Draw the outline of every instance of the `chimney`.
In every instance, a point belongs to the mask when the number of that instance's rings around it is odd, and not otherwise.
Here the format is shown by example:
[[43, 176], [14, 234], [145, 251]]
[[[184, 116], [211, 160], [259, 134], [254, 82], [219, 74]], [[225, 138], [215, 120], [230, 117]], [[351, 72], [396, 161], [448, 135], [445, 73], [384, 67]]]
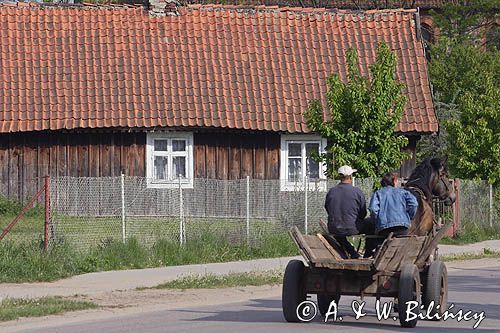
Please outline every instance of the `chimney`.
[[177, 16], [179, 15], [178, 8], [178, 7], [182, 5], [176, 0], [149, 0], [149, 11], [150, 15], [155, 16], [164, 16], [168, 15]]

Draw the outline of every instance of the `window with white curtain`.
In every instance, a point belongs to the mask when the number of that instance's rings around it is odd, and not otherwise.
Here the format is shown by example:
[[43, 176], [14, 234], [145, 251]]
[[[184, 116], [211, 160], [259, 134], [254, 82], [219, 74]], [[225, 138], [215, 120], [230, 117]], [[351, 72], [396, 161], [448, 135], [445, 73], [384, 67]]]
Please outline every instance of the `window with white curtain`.
[[184, 188], [192, 188], [193, 184], [193, 137], [192, 133], [180, 132], [173, 132], [169, 133], [148, 133], [147, 138], [147, 161], [146, 166], [147, 170], [148, 186], [158, 188], [168, 188], [180, 186]]
[[326, 182], [321, 180], [326, 179], [325, 172], [326, 168], [324, 164], [318, 162], [312, 158], [313, 154], [318, 154], [324, 152], [326, 145], [326, 140], [316, 135], [281, 135], [281, 156], [280, 160], [281, 164], [280, 172], [281, 184], [281, 189], [285, 191], [292, 190], [303, 190], [306, 177], [310, 183], [323, 186], [326, 188]]

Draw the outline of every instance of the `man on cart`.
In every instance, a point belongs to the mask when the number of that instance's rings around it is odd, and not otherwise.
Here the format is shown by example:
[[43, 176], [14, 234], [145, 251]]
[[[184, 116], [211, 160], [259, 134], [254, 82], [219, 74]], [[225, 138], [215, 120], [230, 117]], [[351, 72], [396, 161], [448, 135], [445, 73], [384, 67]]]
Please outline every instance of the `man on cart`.
[[359, 254], [351, 243], [348, 241], [347, 236], [356, 235], [361, 233], [368, 234], [373, 234], [374, 228], [371, 218], [366, 219], [367, 211], [365, 196], [361, 190], [353, 185], [353, 175], [357, 170], [347, 165], [339, 167], [338, 171], [340, 178], [340, 183], [329, 190], [326, 197], [325, 204], [325, 208], [328, 214], [328, 230], [342, 247], [349, 257], [355, 259], [359, 258]]

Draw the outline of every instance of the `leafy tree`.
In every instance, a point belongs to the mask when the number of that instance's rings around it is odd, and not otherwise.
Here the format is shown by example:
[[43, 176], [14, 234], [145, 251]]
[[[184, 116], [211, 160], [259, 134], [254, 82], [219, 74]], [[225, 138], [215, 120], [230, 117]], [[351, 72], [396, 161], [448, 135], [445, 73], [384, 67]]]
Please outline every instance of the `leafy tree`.
[[459, 97], [458, 106], [460, 114], [458, 118], [447, 122], [446, 127], [449, 133], [449, 137], [453, 144], [448, 147], [450, 159], [450, 164], [454, 172], [461, 177], [466, 178], [479, 178], [487, 180], [492, 184], [500, 186], [500, 85], [491, 76], [485, 78], [484, 86], [485, 90], [484, 94], [479, 95], [475, 95], [471, 92], [467, 92], [463, 95]]
[[360, 177], [378, 177], [383, 173], [398, 168], [407, 154], [401, 150], [409, 143], [406, 137], [394, 134], [395, 127], [401, 119], [406, 101], [406, 97], [402, 93], [403, 85], [396, 80], [395, 73], [397, 58], [385, 43], [381, 43], [377, 50], [376, 62], [370, 66], [370, 78], [361, 75], [358, 64], [358, 58], [355, 50], [350, 49], [347, 53], [348, 73], [348, 83], [342, 82], [339, 76], [334, 74], [327, 79], [326, 108], [326, 118], [321, 102], [317, 100], [312, 102], [305, 113], [305, 117], [309, 128], [328, 140], [327, 152], [317, 157], [326, 163], [328, 175], [335, 178], [337, 168], [347, 163], [358, 170]]
[[448, 38], [455, 41], [461, 41], [468, 40], [475, 43], [481, 40], [485, 30], [495, 24], [495, 20], [500, 17], [499, 11], [500, 5], [500, 0], [457, 0], [445, 2], [438, 11], [432, 11], [431, 13], [440, 30], [440, 36]]
[[[470, 93], [469, 97], [474, 99], [485, 94], [487, 78], [493, 75], [493, 84], [498, 84], [500, 76], [499, 52], [494, 48], [488, 49], [483, 46], [485, 29], [489, 29], [498, 17], [499, 0], [480, 0], [472, 1], [458, 0], [444, 4], [439, 12], [432, 12], [433, 17], [438, 25], [440, 33], [436, 43], [430, 46], [431, 60], [429, 70], [434, 96], [436, 114], [441, 124], [458, 119], [460, 111], [459, 99], [465, 94]], [[448, 142], [453, 139], [448, 136], [447, 126], [441, 126], [439, 135], [428, 136], [421, 139], [417, 148], [418, 159], [436, 155], [442, 156], [451, 152]], [[495, 33], [490, 33], [490, 41], [496, 44]]]
[[[434, 95], [434, 102], [436, 114], [440, 124], [444, 125], [447, 121], [457, 119], [459, 114], [459, 98], [468, 92], [472, 97], [486, 94], [488, 78], [492, 76], [494, 82], [500, 82], [500, 72], [499, 51], [486, 52], [470, 43], [461, 43], [453, 42], [444, 36], [437, 44], [431, 47], [432, 59], [429, 69]], [[448, 145], [449, 139], [446, 126], [441, 126], [439, 135], [423, 137], [420, 141], [417, 148], [417, 155], [419, 159], [432, 156], [442, 156], [448, 154]]]
[[442, 38], [438, 44], [431, 47], [432, 57], [429, 71], [434, 90], [438, 95], [441, 102], [449, 104], [457, 104], [457, 98], [467, 92], [477, 96], [484, 94], [486, 90], [487, 77], [493, 76], [494, 81], [500, 82], [500, 64], [498, 60], [499, 51], [486, 51], [479, 48], [468, 42], [454, 42], [447, 38]]
[[[498, 49], [498, 27], [494, 25], [499, 16], [500, 0], [477, 0], [475, 1], [458, 1], [445, 5], [440, 13], [434, 13], [434, 18], [440, 29], [440, 36], [436, 45], [431, 46], [430, 76], [434, 88], [435, 102], [437, 114], [442, 121], [440, 137], [423, 140], [419, 146], [420, 155], [444, 149], [448, 154], [450, 168], [455, 176], [463, 178], [479, 178], [485, 180], [496, 187], [496, 198], [498, 213], [500, 218], [500, 136], [500, 53]], [[485, 40], [492, 45], [483, 45]]]

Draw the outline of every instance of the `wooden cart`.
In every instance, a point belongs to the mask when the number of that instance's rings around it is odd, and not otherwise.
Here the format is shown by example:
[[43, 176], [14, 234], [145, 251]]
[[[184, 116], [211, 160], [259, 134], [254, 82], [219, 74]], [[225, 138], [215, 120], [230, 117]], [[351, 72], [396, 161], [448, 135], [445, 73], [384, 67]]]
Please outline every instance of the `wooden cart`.
[[[290, 322], [298, 322], [297, 308], [299, 304], [306, 300], [308, 294], [317, 294], [319, 312], [323, 315], [327, 312], [331, 301], [338, 303], [341, 295], [383, 297], [392, 297], [397, 298], [398, 313], [405, 313], [407, 301], [416, 301], [427, 309], [433, 300], [435, 305], [429, 313], [432, 316], [437, 313], [441, 314], [447, 307], [447, 298], [448, 286], [446, 266], [436, 258], [438, 244], [451, 224], [451, 221], [430, 236], [417, 236], [387, 237], [373, 259], [347, 259], [339, 244], [327, 233], [325, 225], [322, 221], [323, 232], [316, 235], [303, 235], [295, 226], [290, 232], [308, 266], [299, 260], [293, 260], [288, 263], [285, 271], [283, 284], [282, 305], [285, 319]], [[402, 315], [398, 317], [402, 327], [415, 327], [418, 318], [407, 322]], [[412, 311], [417, 314], [418, 309]], [[440, 305], [438, 310], [436, 304]]]

